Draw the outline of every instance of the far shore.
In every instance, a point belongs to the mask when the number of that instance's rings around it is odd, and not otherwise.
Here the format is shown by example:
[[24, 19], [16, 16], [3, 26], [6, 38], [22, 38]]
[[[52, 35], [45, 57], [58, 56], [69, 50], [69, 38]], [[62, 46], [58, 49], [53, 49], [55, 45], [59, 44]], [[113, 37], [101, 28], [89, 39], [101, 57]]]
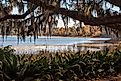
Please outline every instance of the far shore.
[[[95, 36], [81, 36], [77, 35], [73, 36], [65, 35], [37, 35], [40, 37], [67, 37], [80, 38], [78, 37], [83, 38], [109, 38], [111, 37], [107, 37]], [[12, 37], [17, 37], [17, 35], [6, 35], [8, 36], [4, 35], [4, 37], [9, 37], [14, 36]], [[110, 38], [113, 39], [121, 39], [121, 38]], [[1, 34], [0, 37], [3, 37]], [[30, 36], [25, 36], [28, 37], [32, 37]], [[33, 36], [33, 35], [32, 34], [32, 36]]]

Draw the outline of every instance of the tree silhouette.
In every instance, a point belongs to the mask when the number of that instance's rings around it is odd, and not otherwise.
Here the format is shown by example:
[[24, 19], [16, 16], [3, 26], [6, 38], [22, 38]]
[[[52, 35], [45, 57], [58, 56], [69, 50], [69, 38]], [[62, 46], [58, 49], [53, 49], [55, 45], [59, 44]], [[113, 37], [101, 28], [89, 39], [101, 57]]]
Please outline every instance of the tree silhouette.
[[[57, 26], [58, 20], [59, 18], [63, 18], [62, 19], [66, 28], [68, 28], [68, 24], [71, 17], [73, 20], [77, 20], [81, 22], [84, 22], [85, 25], [98, 26], [103, 26], [107, 28], [107, 27], [113, 29], [117, 31], [121, 31], [121, 16], [120, 12], [112, 9], [116, 6], [119, 8], [121, 8], [121, 1], [119, 0], [0, 0], [0, 30], [5, 33], [0, 33], [4, 35], [5, 35], [9, 33], [14, 29], [16, 30], [16, 34], [24, 39], [26, 35], [34, 35], [35, 40], [36, 38], [36, 36], [40, 35], [41, 31], [47, 32], [48, 30], [50, 35], [52, 27]], [[17, 7], [19, 14], [15, 14], [17, 15], [11, 13], [12, 11], [15, 7]]]

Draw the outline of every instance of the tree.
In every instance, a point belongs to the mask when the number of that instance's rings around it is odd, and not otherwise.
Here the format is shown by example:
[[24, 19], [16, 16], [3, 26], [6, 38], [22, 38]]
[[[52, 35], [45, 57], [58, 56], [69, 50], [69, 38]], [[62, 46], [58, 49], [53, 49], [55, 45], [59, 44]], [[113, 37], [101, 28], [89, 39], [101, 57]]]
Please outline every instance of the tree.
[[[15, 29], [18, 36], [22, 36], [23, 38], [24, 39], [26, 35], [34, 35], [34, 36], [36, 40], [36, 36], [40, 34], [42, 30], [48, 31], [50, 35], [52, 27], [56, 26], [58, 21], [58, 18], [62, 17], [65, 26], [66, 28], [68, 27], [68, 23], [70, 19], [71, 18], [78, 21], [83, 22], [87, 25], [98, 26], [105, 26], [109, 28], [115, 29], [120, 32], [121, 28], [121, 14], [117, 11], [111, 9], [116, 6], [120, 8], [121, 8], [121, 1], [119, 0], [1, 0], [0, 3], [0, 22], [2, 34], [4, 36], [5, 34], [9, 34], [12, 29]], [[16, 15], [12, 14], [11, 13], [11, 12], [16, 6], [18, 9], [19, 14]]]

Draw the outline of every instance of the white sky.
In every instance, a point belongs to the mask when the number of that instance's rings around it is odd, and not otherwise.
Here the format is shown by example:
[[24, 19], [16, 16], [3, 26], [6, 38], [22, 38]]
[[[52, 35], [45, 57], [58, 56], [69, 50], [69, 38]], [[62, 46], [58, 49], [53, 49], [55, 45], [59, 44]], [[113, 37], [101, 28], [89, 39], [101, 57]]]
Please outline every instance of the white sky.
[[[57, 28], [58, 27], [64, 27], [64, 25], [63, 20], [59, 19], [58, 24]], [[75, 24], [71, 18], [70, 20], [70, 24], [69, 22], [68, 27], [71, 27]]]

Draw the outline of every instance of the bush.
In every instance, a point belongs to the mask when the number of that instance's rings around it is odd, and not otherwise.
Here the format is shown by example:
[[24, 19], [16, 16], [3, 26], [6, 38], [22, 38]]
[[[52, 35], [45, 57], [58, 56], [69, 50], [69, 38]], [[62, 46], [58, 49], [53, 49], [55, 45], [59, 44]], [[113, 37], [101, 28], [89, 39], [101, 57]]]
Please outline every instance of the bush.
[[118, 74], [121, 72], [121, 52], [118, 50], [113, 51], [115, 52], [110, 53], [107, 51], [106, 51], [100, 52], [102, 51], [94, 52], [89, 52], [89, 51], [85, 54], [81, 54], [80, 52], [74, 53], [75, 52], [70, 52], [58, 53], [60, 52], [53, 53], [41, 52], [41, 54], [31, 55], [24, 55], [26, 54], [20, 55], [16, 55], [14, 54], [14, 50], [9, 47], [5, 47], [0, 49], [0, 81], [56, 81], [61, 80], [68, 81], [75, 80], [73, 81], [84, 80], [89, 80], [93, 79], [104, 78], [117, 75]]

